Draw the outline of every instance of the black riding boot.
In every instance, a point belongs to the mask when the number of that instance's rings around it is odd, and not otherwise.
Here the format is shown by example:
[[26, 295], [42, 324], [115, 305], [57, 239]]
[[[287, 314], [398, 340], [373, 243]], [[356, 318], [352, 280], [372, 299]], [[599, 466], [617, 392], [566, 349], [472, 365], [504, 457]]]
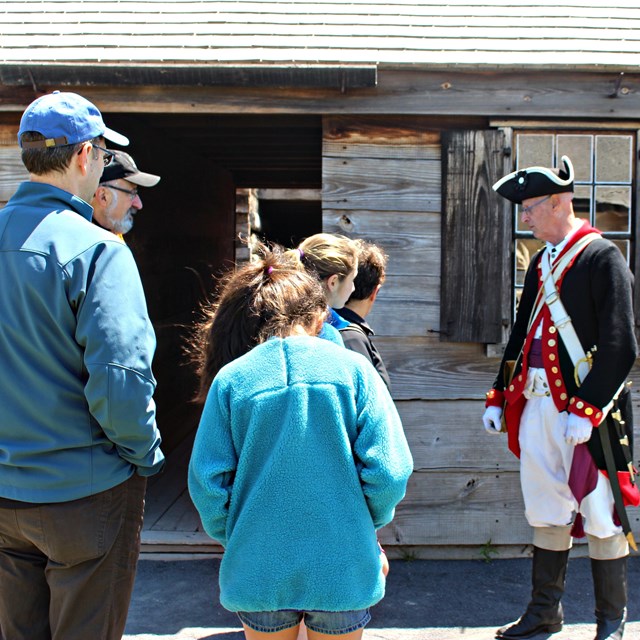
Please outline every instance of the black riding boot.
[[569, 551], [552, 551], [534, 547], [532, 575], [532, 595], [531, 600], [523, 616], [517, 621], [500, 629], [496, 633], [496, 638], [508, 640], [514, 640], [530, 638], [542, 633], [556, 633], [562, 629], [563, 621], [563, 614], [561, 600], [564, 590]]
[[627, 592], [627, 556], [618, 559], [608, 560], [591, 560], [595, 599], [595, 613], [597, 624], [597, 631], [594, 640], [622, 640], [626, 618]]

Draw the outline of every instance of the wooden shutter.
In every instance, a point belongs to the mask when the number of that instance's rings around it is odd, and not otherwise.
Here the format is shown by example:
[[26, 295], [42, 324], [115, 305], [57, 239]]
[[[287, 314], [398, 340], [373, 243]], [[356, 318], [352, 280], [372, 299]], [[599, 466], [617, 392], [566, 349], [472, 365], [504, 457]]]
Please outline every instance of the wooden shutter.
[[502, 130], [481, 131], [444, 131], [442, 136], [443, 188], [441, 310], [441, 340], [461, 342], [501, 343], [506, 341], [512, 318], [513, 265], [512, 254], [512, 205], [493, 191], [492, 185], [512, 169], [509, 156], [510, 135]]

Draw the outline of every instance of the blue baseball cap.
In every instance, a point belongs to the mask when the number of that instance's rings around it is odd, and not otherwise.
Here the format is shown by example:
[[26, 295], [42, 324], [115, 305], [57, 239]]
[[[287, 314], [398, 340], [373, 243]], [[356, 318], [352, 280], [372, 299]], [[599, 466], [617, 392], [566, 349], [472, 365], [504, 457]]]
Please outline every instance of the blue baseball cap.
[[[106, 127], [104, 123], [100, 112], [96, 106], [78, 94], [67, 92], [54, 91], [53, 93], [39, 97], [28, 106], [22, 116], [18, 136], [18, 143], [23, 148], [46, 148], [69, 145], [87, 141], [101, 136], [110, 141], [120, 146], [126, 146], [130, 143], [126, 137]], [[28, 131], [37, 132], [44, 136], [46, 140], [32, 141], [21, 141], [22, 134]]]

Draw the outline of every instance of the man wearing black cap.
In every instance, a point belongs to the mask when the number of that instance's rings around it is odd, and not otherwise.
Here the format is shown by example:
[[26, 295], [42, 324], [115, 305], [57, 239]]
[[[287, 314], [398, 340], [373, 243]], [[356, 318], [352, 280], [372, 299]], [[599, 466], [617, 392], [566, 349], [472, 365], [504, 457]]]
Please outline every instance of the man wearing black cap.
[[640, 494], [635, 484], [630, 447], [632, 428], [631, 401], [625, 382], [636, 356], [630, 271], [620, 251], [587, 222], [576, 218], [572, 207], [574, 175], [572, 162], [564, 155], [561, 170], [535, 166], [506, 175], [493, 186], [500, 195], [521, 206], [521, 220], [546, 246], [533, 257], [528, 269], [514, 327], [505, 350], [500, 372], [488, 394], [483, 423], [489, 434], [501, 432], [501, 418], [505, 419], [510, 451], [520, 457], [520, 474], [527, 521], [533, 528], [532, 598], [521, 619], [498, 630], [495, 637], [509, 639], [529, 638], [562, 630], [563, 618], [561, 601], [572, 538], [587, 536], [594, 584], [597, 628], [595, 640], [623, 638], [627, 599], [627, 558], [633, 539], [623, 505], [640, 504]]
[[130, 155], [121, 151], [113, 151], [114, 155], [113, 161], [104, 169], [99, 186], [91, 202], [94, 209], [93, 219], [95, 223], [117, 235], [121, 236], [130, 231], [134, 223], [134, 216], [143, 206], [137, 187], [154, 187], [160, 180], [160, 176], [139, 171], [135, 163]]
[[137, 268], [129, 248], [111, 233], [91, 223], [92, 209], [89, 203], [114, 152], [105, 149], [105, 140], [124, 146], [129, 140], [106, 127], [97, 107], [76, 93], [54, 92], [32, 101], [22, 116], [18, 137], [24, 164], [30, 175], [0, 212], [0, 637], [9, 640], [89, 639], [120, 640], [123, 634], [135, 576], [143, 517], [146, 479], [164, 466], [153, 398], [156, 383], [150, 367], [156, 344]]

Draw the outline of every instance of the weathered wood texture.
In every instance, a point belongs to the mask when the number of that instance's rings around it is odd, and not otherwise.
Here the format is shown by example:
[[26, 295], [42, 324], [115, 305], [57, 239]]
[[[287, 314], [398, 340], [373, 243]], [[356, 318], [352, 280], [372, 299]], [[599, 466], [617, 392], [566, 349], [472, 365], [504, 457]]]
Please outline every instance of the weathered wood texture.
[[325, 119], [323, 139], [323, 230], [366, 239], [380, 245], [389, 256], [387, 278], [369, 319], [379, 335], [400, 337], [427, 336], [439, 327], [440, 252], [440, 169], [439, 132], [428, 128], [423, 118], [362, 118], [336, 117]]
[[12, 145], [0, 146], [0, 206], [3, 206], [13, 194], [21, 182], [28, 179], [28, 174], [21, 160], [19, 147], [17, 145], [14, 138]]
[[510, 137], [502, 131], [443, 131], [443, 198], [441, 329], [447, 341], [490, 343], [501, 343], [506, 341], [512, 318], [502, 316], [511, 307], [512, 285], [512, 253], [511, 220], [509, 203], [492, 190], [492, 185], [509, 171], [504, 147], [510, 147]]
[[[325, 118], [323, 146], [323, 229], [369, 240], [381, 244], [389, 255], [388, 278], [368, 319], [378, 334], [376, 341], [390, 373], [393, 395], [402, 418], [414, 459], [415, 471], [409, 485], [407, 496], [398, 508], [394, 522], [380, 533], [383, 544], [439, 549], [456, 545], [505, 545], [513, 548], [531, 543], [531, 533], [524, 517], [517, 460], [507, 449], [505, 437], [487, 435], [482, 426], [485, 393], [492, 384], [500, 359], [486, 356], [485, 345], [480, 342], [443, 342], [438, 337], [441, 299], [445, 294], [440, 288], [441, 234], [439, 154], [440, 133], [425, 130], [424, 124], [406, 119], [341, 118]], [[636, 368], [632, 373], [635, 409], [640, 415], [640, 371]], [[403, 174], [400, 167], [411, 158], [418, 159], [423, 175], [414, 171]], [[640, 513], [636, 509], [629, 512], [635, 532], [640, 532]], [[452, 260], [465, 261], [466, 249], [454, 247]], [[490, 188], [492, 178], [484, 176], [483, 189]], [[463, 286], [462, 282], [454, 281], [449, 287]], [[467, 278], [470, 274], [462, 273], [455, 278]], [[458, 315], [467, 312], [458, 307]], [[406, 184], [415, 179], [419, 184]]]
[[236, 208], [235, 233], [234, 241], [235, 257], [235, 263], [240, 264], [248, 261], [250, 257], [249, 239], [251, 234], [251, 217], [257, 212], [258, 203], [255, 191], [250, 189], [236, 189], [236, 197], [235, 204]]
[[[398, 508], [394, 522], [381, 531], [381, 539], [393, 556], [395, 547], [416, 547], [420, 550], [408, 551], [422, 557], [459, 557], [466, 547], [479, 547], [488, 543], [500, 549], [501, 557], [523, 554], [531, 540], [531, 533], [524, 517], [517, 460], [507, 449], [505, 436], [487, 435], [480, 421], [484, 404], [481, 400], [452, 402], [441, 401], [398, 401], [397, 405], [413, 455], [415, 472], [409, 484], [407, 497]], [[221, 548], [205, 534], [186, 492], [186, 473], [192, 438], [188, 438], [171, 453], [164, 473], [150, 480], [145, 515], [145, 525], [142, 538], [144, 550], [160, 551], [191, 550], [219, 552]], [[629, 515], [636, 537], [640, 538], [640, 510], [631, 508]], [[634, 402], [636, 411], [640, 403], [637, 398]]]
[[[525, 519], [518, 472], [519, 462], [507, 449], [506, 437], [486, 434], [480, 419], [485, 406], [482, 401], [461, 401], [453, 403], [445, 401], [426, 401], [401, 402], [397, 404], [414, 459], [414, 473], [410, 481], [406, 498], [398, 507], [394, 521], [380, 533], [382, 542], [389, 545], [482, 545], [490, 541], [495, 545], [529, 544], [531, 540], [531, 532]], [[640, 509], [629, 509], [629, 517], [636, 538], [640, 538]], [[640, 400], [637, 396], [634, 401], [636, 415], [640, 410]], [[640, 432], [637, 426], [635, 434], [637, 442]]]
[[452, 343], [440, 342], [437, 332], [425, 337], [378, 337], [376, 343], [390, 373], [393, 397], [398, 400], [421, 399], [436, 400], [483, 399], [495, 376], [500, 361], [485, 356], [484, 345], [468, 343]]
[[[640, 74], [627, 71], [622, 79], [618, 73], [596, 72], [568, 73], [557, 71], [490, 71], [478, 72], [450, 69], [436, 71], [379, 69], [376, 88], [345, 91], [327, 89], [257, 88], [219, 87], [81, 86], [81, 93], [99, 107], [103, 113], [169, 113], [284, 114], [288, 113], [340, 115], [345, 113], [365, 115], [386, 114], [393, 117], [397, 114], [430, 115], [442, 120], [443, 114], [447, 114], [448, 121], [438, 122], [434, 127], [467, 128], [459, 120], [459, 116], [485, 118], [591, 118], [598, 120], [637, 119], [640, 112]], [[0, 111], [20, 112], [34, 99], [31, 87], [0, 86]], [[41, 81], [38, 85], [42, 92], [59, 88]]]

